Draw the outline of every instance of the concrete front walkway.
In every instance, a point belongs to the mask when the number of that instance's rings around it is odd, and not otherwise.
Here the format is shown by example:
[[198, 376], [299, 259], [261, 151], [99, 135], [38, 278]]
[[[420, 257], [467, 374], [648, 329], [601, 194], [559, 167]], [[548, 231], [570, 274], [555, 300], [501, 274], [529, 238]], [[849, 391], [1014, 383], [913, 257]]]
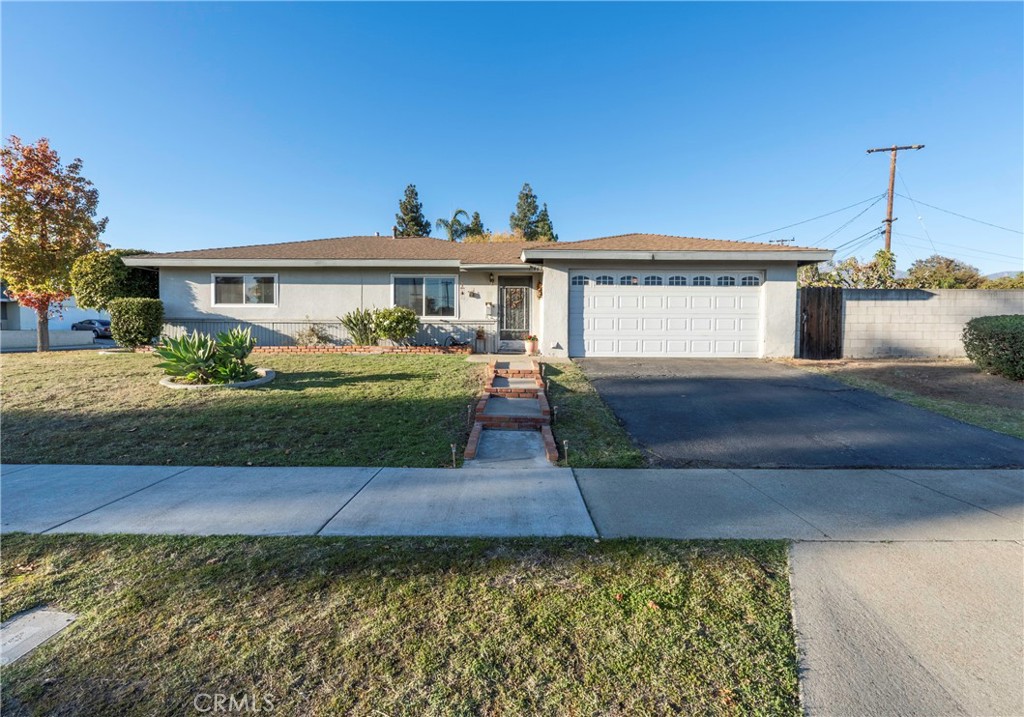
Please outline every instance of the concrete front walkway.
[[529, 467], [516, 469], [243, 468], [13, 465], [0, 468], [0, 512], [2, 531], [55, 532], [287, 535], [626, 536], [673, 538], [765, 538], [792, 540], [791, 578], [804, 707], [810, 715], [1024, 715], [1024, 472], [1013, 470], [596, 470]]

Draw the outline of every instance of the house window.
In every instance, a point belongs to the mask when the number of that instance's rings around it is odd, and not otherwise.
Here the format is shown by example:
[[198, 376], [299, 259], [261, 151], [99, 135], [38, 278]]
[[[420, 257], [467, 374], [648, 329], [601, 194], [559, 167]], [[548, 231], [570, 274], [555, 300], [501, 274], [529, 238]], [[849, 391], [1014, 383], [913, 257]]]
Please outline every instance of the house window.
[[595, 284], [601, 286], [609, 286], [614, 285], [614, 280], [612, 276], [602, 275], [595, 278]]
[[572, 286], [579, 286], [588, 285], [592, 282], [589, 277], [581, 275], [572, 276], [571, 283]]
[[8, 313], [7, 302], [0, 302], [0, 320], [6, 321], [8, 318]]
[[761, 285], [761, 280], [759, 276], [753, 275], [742, 276], [741, 282], [741, 286], [751, 286], [755, 287]]
[[736, 286], [736, 281], [735, 277], [731, 276], [718, 276], [717, 279], [717, 286]]
[[661, 276], [655, 276], [651, 275], [644, 278], [644, 286], [659, 286], [663, 285], [663, 280]]
[[623, 275], [620, 279], [619, 283], [624, 286], [637, 285], [639, 284], [638, 277], [631, 275]]
[[699, 275], [693, 277], [692, 284], [694, 286], [711, 286], [712, 282], [710, 276]]
[[276, 291], [277, 275], [225, 274], [213, 276], [213, 306], [272, 305], [277, 303]]
[[452, 317], [456, 315], [457, 282], [455, 276], [394, 276], [393, 281], [393, 305], [409, 308], [421, 317]]
[[668, 283], [669, 286], [687, 286], [687, 281], [685, 276], [677, 275], [669, 276]]

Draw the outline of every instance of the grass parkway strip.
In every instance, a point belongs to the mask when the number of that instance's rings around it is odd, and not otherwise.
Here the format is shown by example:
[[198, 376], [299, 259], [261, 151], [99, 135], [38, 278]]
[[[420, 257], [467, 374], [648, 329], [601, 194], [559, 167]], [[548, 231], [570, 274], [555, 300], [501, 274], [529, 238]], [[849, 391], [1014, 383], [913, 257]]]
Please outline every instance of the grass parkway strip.
[[4, 618], [42, 604], [78, 613], [79, 619], [58, 636], [3, 671], [3, 714], [175, 715], [196, 713], [196, 695], [225, 694], [259, 700], [270, 714], [511, 715], [637, 714], [796, 715], [799, 711], [785, 544], [771, 541], [697, 542], [568, 539], [206, 538], [16, 534], [4, 538], [0, 592]]

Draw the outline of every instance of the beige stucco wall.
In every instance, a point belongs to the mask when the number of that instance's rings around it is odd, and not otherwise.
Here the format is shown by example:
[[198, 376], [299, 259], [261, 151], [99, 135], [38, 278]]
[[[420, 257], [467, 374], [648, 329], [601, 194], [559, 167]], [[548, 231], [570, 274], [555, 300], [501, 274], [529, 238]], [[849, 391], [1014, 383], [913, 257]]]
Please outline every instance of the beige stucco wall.
[[[337, 322], [337, 317], [357, 308], [378, 308], [392, 306], [392, 278], [396, 275], [455, 275], [458, 280], [457, 316], [447, 318], [423, 318], [424, 334], [417, 339], [442, 341], [448, 329], [464, 339], [478, 327], [483, 328], [489, 337], [488, 350], [495, 349], [494, 336], [497, 326], [498, 285], [501, 271], [460, 271], [456, 269], [399, 269], [293, 268], [270, 271], [266, 269], [241, 267], [223, 271], [198, 268], [161, 268], [160, 273], [160, 292], [168, 322], [196, 320], [235, 320], [255, 323], [316, 321]], [[216, 274], [277, 274], [277, 305], [212, 306], [212, 275]], [[533, 293], [531, 319], [535, 333], [539, 328], [542, 302]], [[537, 271], [534, 286], [541, 275]]]
[[544, 266], [544, 303], [540, 337], [542, 354], [555, 356], [568, 357], [569, 319], [568, 315], [569, 275], [570, 270], [596, 270], [602, 268], [618, 271], [631, 271], [656, 270], [660, 272], [705, 270], [711, 272], [736, 272], [751, 271], [764, 272], [762, 316], [763, 357], [791, 357], [795, 356], [797, 336], [797, 266], [795, 262], [701, 262], [679, 263], [660, 262], [554, 261], [547, 260]]

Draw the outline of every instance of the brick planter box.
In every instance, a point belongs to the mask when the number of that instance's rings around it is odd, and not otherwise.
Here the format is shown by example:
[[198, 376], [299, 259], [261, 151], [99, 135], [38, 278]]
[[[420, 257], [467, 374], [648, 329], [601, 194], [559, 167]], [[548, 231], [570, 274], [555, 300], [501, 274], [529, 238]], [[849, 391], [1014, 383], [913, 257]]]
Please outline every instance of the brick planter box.
[[[256, 346], [253, 350], [253, 354], [318, 354], [331, 353], [369, 355], [398, 354], [424, 355], [439, 354], [468, 355], [473, 353], [471, 346], [458, 347], [436, 346], [335, 346]], [[138, 352], [151, 352], [153, 347], [139, 347]]]

